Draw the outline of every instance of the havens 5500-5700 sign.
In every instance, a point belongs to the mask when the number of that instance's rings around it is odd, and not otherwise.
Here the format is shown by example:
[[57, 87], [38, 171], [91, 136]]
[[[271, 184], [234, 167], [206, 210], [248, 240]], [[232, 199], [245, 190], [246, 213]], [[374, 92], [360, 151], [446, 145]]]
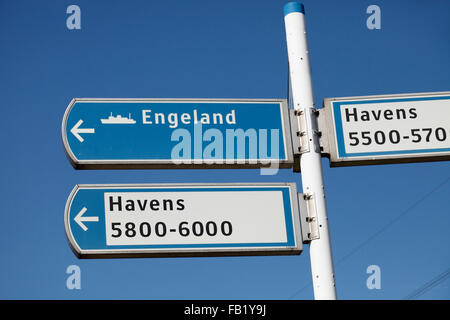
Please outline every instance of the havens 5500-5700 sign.
[[372, 96], [324, 99], [324, 108], [320, 112], [319, 121], [323, 144], [326, 153], [330, 154], [330, 161], [332, 166], [406, 162], [446, 160], [450, 159], [450, 92], [433, 93]]

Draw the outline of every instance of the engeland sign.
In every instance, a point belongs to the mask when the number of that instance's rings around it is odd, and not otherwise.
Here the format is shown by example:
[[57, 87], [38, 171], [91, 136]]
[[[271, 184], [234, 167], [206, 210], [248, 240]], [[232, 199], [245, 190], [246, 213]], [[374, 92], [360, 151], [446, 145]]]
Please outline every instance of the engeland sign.
[[72, 100], [64, 114], [62, 126], [62, 137], [65, 151], [72, 165], [78, 169], [155, 168], [262, 168], [277, 162], [277, 167], [284, 168], [293, 167], [293, 154], [289, 118], [286, 100], [259, 100], [161, 99], [77, 99]]

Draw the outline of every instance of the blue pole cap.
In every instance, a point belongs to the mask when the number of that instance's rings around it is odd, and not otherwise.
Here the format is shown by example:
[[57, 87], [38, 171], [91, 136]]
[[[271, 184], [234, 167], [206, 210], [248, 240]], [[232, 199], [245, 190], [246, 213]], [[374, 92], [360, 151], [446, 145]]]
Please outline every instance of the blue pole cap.
[[288, 2], [284, 7], [284, 14], [285, 16], [289, 14], [289, 13], [298, 12], [305, 14], [305, 12], [303, 4], [299, 2]]

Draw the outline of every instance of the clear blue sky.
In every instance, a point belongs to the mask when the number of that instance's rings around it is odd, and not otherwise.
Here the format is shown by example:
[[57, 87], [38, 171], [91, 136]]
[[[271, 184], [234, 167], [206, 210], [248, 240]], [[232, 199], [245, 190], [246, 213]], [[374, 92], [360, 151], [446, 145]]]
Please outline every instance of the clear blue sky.
[[[2, 145], [0, 175], [0, 299], [313, 299], [308, 245], [300, 256], [78, 260], [69, 248], [65, 235], [63, 217], [66, 199], [76, 183], [236, 182], [301, 182], [301, 174], [286, 169], [273, 176], [261, 176], [259, 170], [169, 170], [75, 171], [64, 156], [61, 138], [61, 120], [68, 104], [73, 97], [126, 98], [286, 98], [288, 70], [283, 15], [284, 1], [61, 1], [1, 1], [0, 6], [0, 128]], [[342, 299], [401, 299], [450, 268], [450, 180], [450, 163], [444, 162], [329, 168], [329, 160], [323, 159], [324, 174], [338, 295]], [[305, 5], [316, 105], [321, 107], [323, 98], [380, 94], [450, 91], [450, 2], [445, 0], [427, 1], [306, 1]], [[76, 3], [81, 9], [81, 30], [68, 30], [66, 26], [66, 7]], [[376, 3], [381, 9], [381, 30], [369, 30], [366, 26], [366, 7]], [[450, 282], [449, 278], [419, 297], [423, 299], [450, 299]], [[381, 269], [381, 290], [369, 290], [366, 286], [366, 267], [377, 264]], [[68, 290], [66, 268], [75, 264], [81, 268], [81, 290]]]

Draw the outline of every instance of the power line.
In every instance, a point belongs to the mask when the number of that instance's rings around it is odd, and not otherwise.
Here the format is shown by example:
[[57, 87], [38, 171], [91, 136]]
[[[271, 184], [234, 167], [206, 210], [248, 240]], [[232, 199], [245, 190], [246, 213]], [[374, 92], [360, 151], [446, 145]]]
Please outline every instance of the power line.
[[425, 200], [431, 195], [447, 183], [450, 179], [448, 176], [446, 179], [430, 191], [424, 195], [406, 209], [397, 216], [390, 221], [379, 230], [373, 234], [368, 238], [357, 246], [351, 251], [339, 260], [336, 264], [337, 266], [344, 261], [354, 254], [371, 241], [387, 229], [397, 222], [402, 218], [408, 213], [420, 204]]
[[450, 276], [450, 268], [448, 269], [431, 280], [404, 298], [402, 299], [405, 300], [411, 300], [419, 297], [425, 293], [445, 280]]
[[[450, 179], [450, 177], [448, 177], [427, 193], [425, 194], [397, 216], [379, 230], [373, 234], [364, 241], [362, 242], [348, 253], [341, 258], [335, 265], [336, 267], [343, 262], [360, 250], [363, 247], [383, 232], [398, 221], [413, 209], [416, 207], [431, 195], [445, 185]], [[310, 281], [309, 283], [291, 295], [288, 299], [291, 299], [310, 286], [311, 286], [312, 282]]]
[[295, 296], [303, 291], [307, 288], [311, 286], [312, 285], [312, 281], [309, 281], [309, 283], [297, 291], [288, 298], [289, 300], [294, 298]]

